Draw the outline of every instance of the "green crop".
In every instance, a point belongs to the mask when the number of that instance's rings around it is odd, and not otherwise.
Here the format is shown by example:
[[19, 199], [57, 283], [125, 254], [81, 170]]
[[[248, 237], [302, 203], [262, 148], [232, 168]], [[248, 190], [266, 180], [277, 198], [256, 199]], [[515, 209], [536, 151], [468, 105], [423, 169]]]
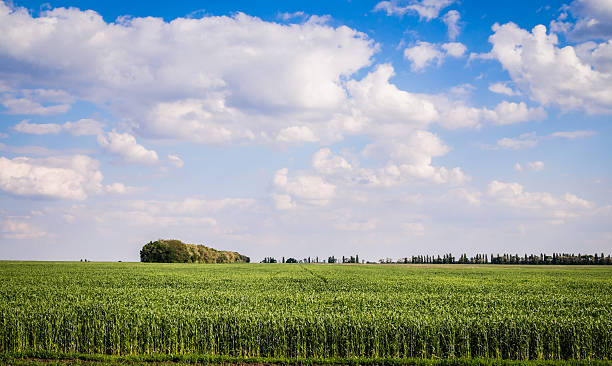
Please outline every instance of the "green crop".
[[592, 359], [612, 360], [612, 269], [607, 267], [468, 266], [242, 264], [50, 263], [0, 262], [0, 352], [48, 352], [120, 355], [175, 354], [201, 354], [243, 357], [302, 358], [479, 358], [526, 360]]

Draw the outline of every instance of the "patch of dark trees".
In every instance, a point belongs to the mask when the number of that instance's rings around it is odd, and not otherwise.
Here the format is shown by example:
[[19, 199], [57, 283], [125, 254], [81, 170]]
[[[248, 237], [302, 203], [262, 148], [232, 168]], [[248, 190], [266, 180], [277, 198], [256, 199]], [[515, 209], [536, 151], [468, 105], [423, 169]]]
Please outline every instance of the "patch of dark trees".
[[[544, 253], [527, 255], [511, 254], [478, 254], [469, 258], [465, 253], [458, 258], [449, 253], [441, 256], [427, 255], [423, 255], [400, 258], [399, 260], [385, 259], [380, 259], [377, 263], [390, 264], [481, 264], [524, 265], [612, 265], [612, 259], [611, 255], [604, 256], [604, 253], [586, 254], [553, 253], [551, 256]], [[359, 261], [359, 255], [347, 257], [343, 256], [341, 261], [332, 256], [328, 257], [327, 261], [323, 260], [319, 261], [319, 257], [315, 257], [311, 261], [311, 257], [301, 259], [289, 258], [282, 257], [280, 263], [376, 263], [372, 262]], [[266, 257], [261, 263], [279, 263], [274, 257]]]
[[172, 263], [250, 263], [250, 258], [236, 252], [226, 251], [222, 251], [202, 245], [190, 244], [183, 243], [179, 240], [169, 240], [159, 239], [156, 241], [152, 241], [144, 245], [140, 252], [141, 262]]

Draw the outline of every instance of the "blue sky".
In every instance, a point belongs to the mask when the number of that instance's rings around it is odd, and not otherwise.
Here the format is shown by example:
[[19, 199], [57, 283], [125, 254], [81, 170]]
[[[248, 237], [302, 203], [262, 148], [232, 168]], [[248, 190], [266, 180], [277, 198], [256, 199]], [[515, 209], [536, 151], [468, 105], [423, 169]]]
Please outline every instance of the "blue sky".
[[610, 252], [612, 248], [612, 175], [609, 141], [612, 136], [612, 3], [605, 0], [519, 1], [508, 4], [446, 0], [383, 1], [205, 2], [178, 1], [170, 3], [66, 1], [0, 3], [0, 258], [56, 260], [137, 260], [142, 244], [158, 238], [173, 238], [241, 252], [257, 260], [267, 256], [321, 257], [358, 254], [368, 260], [440, 253]]

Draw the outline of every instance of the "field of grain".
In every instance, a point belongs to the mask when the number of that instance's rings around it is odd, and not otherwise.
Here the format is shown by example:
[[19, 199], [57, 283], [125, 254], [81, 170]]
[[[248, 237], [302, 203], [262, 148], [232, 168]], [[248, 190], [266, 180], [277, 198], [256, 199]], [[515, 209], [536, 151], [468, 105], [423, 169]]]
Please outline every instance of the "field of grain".
[[202, 264], [86, 263], [0, 262], [0, 352], [49, 352], [117, 355], [190, 354], [285, 358], [339, 358], [362, 357], [385, 358], [485, 358], [527, 360], [591, 359], [612, 360], [612, 268], [596, 266], [583, 267], [527, 266], [412, 265]]

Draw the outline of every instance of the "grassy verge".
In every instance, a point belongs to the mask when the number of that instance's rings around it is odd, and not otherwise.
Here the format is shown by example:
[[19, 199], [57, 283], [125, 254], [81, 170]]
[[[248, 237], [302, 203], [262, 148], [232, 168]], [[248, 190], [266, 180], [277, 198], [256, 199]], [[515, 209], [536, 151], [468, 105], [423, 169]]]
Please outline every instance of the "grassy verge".
[[534, 366], [612, 366], [612, 361], [600, 360], [532, 360], [526, 361], [491, 359], [466, 359], [462, 358], [448, 359], [409, 359], [387, 358], [336, 358], [332, 359], [314, 358], [274, 358], [240, 357], [213, 355], [154, 355], [132, 356], [117, 356], [93, 354], [70, 354], [43, 352], [25, 352], [21, 353], [0, 353], [0, 364], [5, 365], [46, 365], [44, 366], [81, 364], [94, 365], [136, 365], [169, 364], [173, 366], [184, 365], [374, 365], [397, 366], [402, 365], [425, 366], [457, 366], [461, 365], [478, 366], [517, 366], [521, 365]]

